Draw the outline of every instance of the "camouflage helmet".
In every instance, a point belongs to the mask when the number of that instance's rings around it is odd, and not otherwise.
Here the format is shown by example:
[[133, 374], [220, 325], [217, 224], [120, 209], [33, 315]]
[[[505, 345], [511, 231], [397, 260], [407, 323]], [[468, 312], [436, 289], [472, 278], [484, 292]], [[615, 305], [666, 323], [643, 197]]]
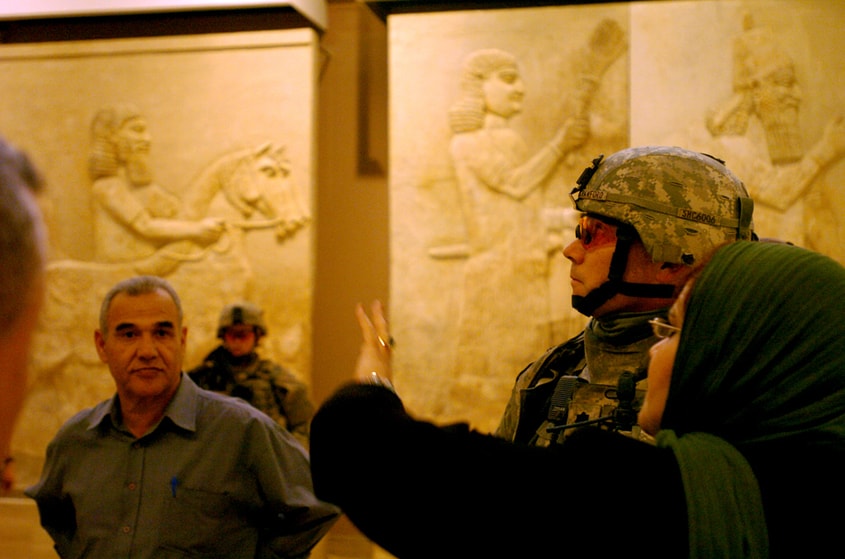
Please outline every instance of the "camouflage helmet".
[[227, 305], [223, 309], [220, 314], [217, 334], [218, 338], [222, 338], [226, 329], [231, 326], [241, 324], [251, 325], [255, 327], [257, 336], [261, 336], [266, 335], [267, 329], [262, 309], [256, 305], [252, 303], [244, 301]]
[[752, 219], [753, 203], [743, 183], [719, 160], [711, 156], [677, 147], [647, 146], [622, 150], [605, 159], [601, 156], [593, 160], [593, 165], [585, 170], [570, 195], [579, 211], [609, 218], [633, 226], [653, 261], [692, 265], [719, 245], [728, 241], [752, 238]]

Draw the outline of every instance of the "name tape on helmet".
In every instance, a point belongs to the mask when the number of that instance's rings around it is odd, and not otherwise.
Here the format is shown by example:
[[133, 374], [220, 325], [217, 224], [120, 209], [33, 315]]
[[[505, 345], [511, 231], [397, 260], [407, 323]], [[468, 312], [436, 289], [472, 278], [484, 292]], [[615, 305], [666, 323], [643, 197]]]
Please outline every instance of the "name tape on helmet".
[[714, 226], [718, 225], [718, 218], [714, 215], [683, 208], [679, 208], [677, 212], [677, 217], [688, 220], [703, 223]]
[[577, 195], [577, 200], [585, 199], [598, 200], [607, 200], [607, 193], [597, 190], [585, 191], [581, 190]]
[[[717, 215], [697, 211], [687, 208], [681, 208], [651, 200], [629, 195], [602, 192], [597, 190], [587, 191], [582, 190], [574, 200], [578, 202], [589, 200], [598, 200], [625, 204], [639, 207], [648, 210], [712, 226], [734, 229], [739, 228], [739, 220], [731, 217], [721, 217]], [[586, 210], [576, 204], [576, 208], [582, 211]]]

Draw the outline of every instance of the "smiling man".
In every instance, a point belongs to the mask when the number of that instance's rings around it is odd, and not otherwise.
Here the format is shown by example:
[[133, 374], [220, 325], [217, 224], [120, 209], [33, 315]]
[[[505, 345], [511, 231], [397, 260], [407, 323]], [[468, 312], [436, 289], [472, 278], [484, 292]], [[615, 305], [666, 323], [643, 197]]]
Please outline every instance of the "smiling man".
[[[636, 404], [621, 399], [624, 378], [644, 388], [649, 349], [657, 340], [648, 321], [665, 315], [695, 265], [723, 243], [752, 237], [753, 204], [742, 182], [719, 160], [707, 155], [677, 147], [647, 146], [622, 150], [606, 158], [600, 156], [583, 172], [571, 194], [577, 209], [582, 212], [575, 239], [562, 252], [571, 263], [572, 307], [591, 319], [584, 331], [567, 342], [553, 347], [519, 374], [496, 434], [508, 440], [536, 446], [548, 446], [562, 441], [572, 423], [612, 418], [607, 409], [615, 406], [614, 413], [625, 412], [634, 424]], [[622, 425], [636, 437], [640, 431], [632, 425]], [[607, 399], [608, 388], [616, 389], [615, 400]]]
[[100, 360], [107, 364], [116, 386], [116, 396], [69, 419], [50, 444], [41, 480], [26, 493], [37, 501], [42, 525], [52, 537], [60, 557], [123, 558], [163, 558], [177, 555], [252, 559], [258, 557], [306, 557], [335, 520], [340, 511], [314, 497], [307, 452], [285, 429], [245, 402], [198, 388], [182, 371], [187, 335], [178, 294], [166, 280], [153, 276], [138, 276], [119, 283], [105, 295], [94, 340]]

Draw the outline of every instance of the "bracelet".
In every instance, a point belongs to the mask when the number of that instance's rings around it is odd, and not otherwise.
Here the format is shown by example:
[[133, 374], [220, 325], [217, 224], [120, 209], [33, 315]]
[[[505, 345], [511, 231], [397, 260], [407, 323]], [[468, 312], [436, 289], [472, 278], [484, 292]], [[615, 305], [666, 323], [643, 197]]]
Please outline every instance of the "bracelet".
[[381, 386], [388, 389], [392, 392], [396, 393], [395, 389], [391, 381], [387, 378], [381, 376], [375, 371], [371, 371], [371, 372], [361, 383], [367, 384]]

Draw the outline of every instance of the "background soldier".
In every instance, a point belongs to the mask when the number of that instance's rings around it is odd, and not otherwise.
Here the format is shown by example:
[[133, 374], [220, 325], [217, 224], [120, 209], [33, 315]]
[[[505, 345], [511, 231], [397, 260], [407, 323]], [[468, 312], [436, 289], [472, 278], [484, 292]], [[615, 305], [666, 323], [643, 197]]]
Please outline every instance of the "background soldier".
[[241, 302], [228, 305], [221, 312], [217, 335], [221, 340], [221, 344], [208, 354], [201, 364], [188, 373], [192, 380], [203, 388], [241, 398], [268, 415], [289, 431], [307, 448], [310, 424], [314, 411], [314, 407], [308, 396], [308, 387], [294, 375], [273, 361], [259, 357], [257, 348], [261, 338], [268, 333], [261, 308], [251, 302]]

